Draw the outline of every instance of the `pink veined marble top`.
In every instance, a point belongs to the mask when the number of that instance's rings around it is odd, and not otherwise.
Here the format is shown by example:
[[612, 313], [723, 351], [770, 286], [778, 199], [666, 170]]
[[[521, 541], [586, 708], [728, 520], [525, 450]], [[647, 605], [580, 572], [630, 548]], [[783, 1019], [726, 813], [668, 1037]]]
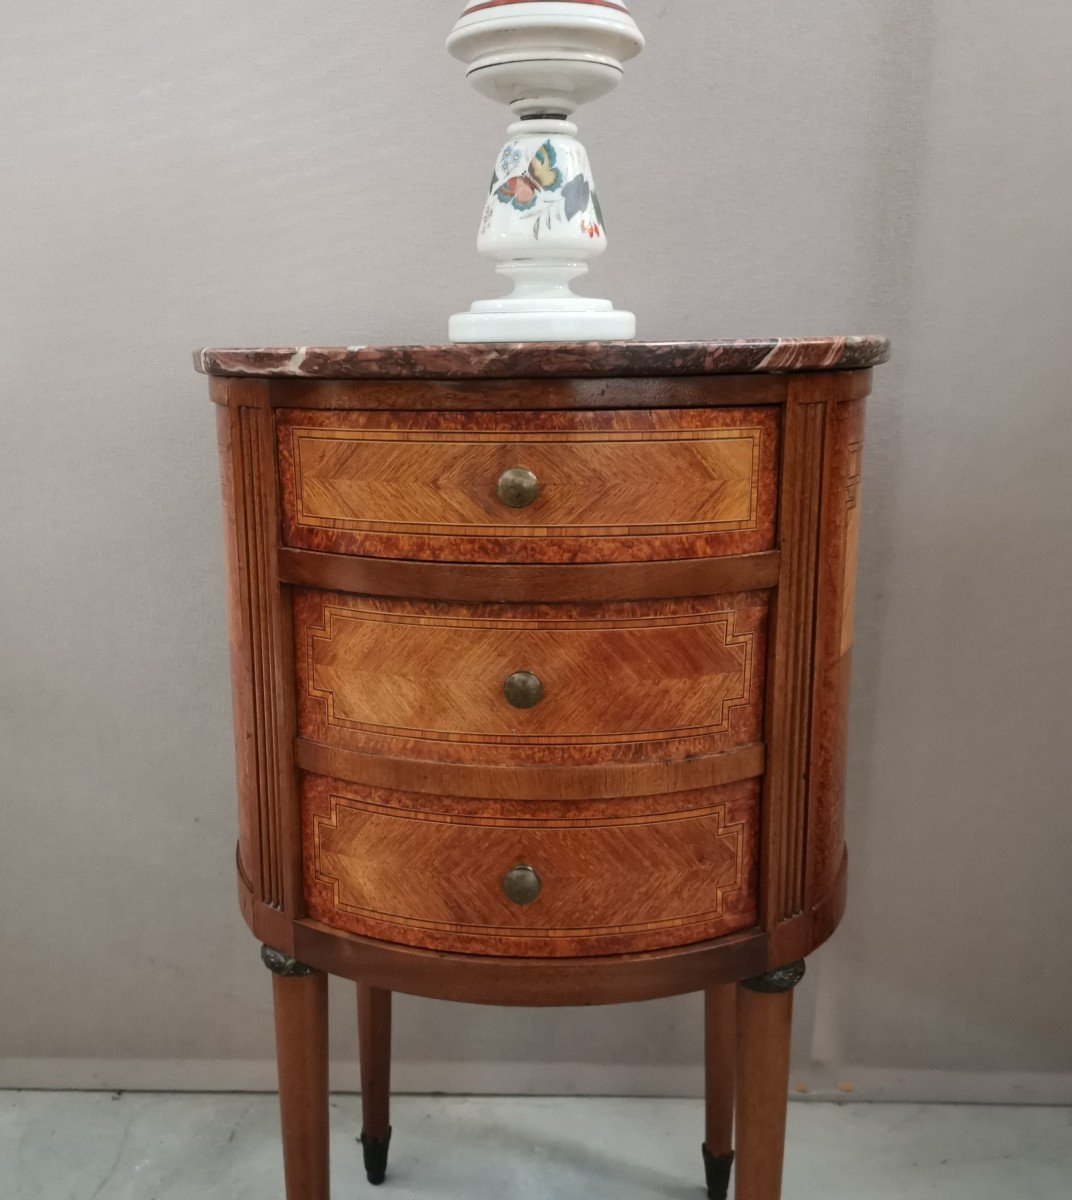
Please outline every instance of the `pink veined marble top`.
[[435, 379], [660, 376], [866, 369], [887, 362], [891, 348], [888, 339], [879, 336], [696, 342], [497, 343], [391, 346], [205, 349], [194, 352], [195, 369], [207, 375], [335, 379], [414, 378]]

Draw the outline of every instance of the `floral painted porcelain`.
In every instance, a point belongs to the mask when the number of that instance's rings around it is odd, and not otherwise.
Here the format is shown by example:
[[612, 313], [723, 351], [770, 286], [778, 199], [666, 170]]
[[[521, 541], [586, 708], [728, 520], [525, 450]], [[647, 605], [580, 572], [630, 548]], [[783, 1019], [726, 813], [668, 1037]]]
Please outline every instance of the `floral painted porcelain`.
[[638, 54], [645, 43], [623, 0], [471, 0], [447, 42], [449, 50], [468, 64], [468, 78], [479, 93], [508, 104], [521, 119], [509, 128], [510, 139], [497, 156], [479, 230], [478, 248], [515, 287], [507, 298], [476, 302], [469, 312], [452, 317], [449, 337], [456, 342], [628, 340], [636, 336], [635, 316], [615, 310], [609, 301], [576, 296], [569, 285], [588, 271], [588, 261], [606, 252], [606, 228], [587, 154], [569, 117], [578, 105], [610, 92], [622, 78], [624, 62]]

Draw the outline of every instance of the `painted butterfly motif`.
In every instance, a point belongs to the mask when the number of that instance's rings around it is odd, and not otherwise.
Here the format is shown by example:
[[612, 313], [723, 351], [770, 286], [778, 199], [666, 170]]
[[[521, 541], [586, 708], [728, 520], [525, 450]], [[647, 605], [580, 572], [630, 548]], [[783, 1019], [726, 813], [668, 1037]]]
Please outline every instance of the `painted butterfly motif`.
[[511, 205], [522, 212], [534, 207], [540, 193], [556, 191], [563, 185], [562, 173], [556, 168], [557, 154], [551, 142], [547, 141], [540, 146], [527, 169], [520, 174], [509, 178], [500, 185], [497, 179], [493, 180], [493, 189], [500, 202]]

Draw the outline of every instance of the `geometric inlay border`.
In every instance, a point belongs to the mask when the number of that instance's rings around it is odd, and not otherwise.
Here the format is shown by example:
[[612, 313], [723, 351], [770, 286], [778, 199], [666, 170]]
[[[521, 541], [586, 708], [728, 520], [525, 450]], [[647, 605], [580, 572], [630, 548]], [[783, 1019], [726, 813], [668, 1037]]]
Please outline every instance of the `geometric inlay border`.
[[[383, 735], [406, 737], [426, 741], [449, 741], [464, 744], [534, 746], [540, 745], [583, 746], [614, 745], [622, 741], [649, 742], [728, 733], [733, 711], [753, 702], [755, 644], [756, 632], [736, 630], [737, 610], [730, 609], [677, 617], [644, 618], [591, 621], [564, 618], [560, 621], [513, 618], [439, 618], [405, 614], [391, 614], [355, 607], [324, 604], [324, 625], [306, 627], [306, 675], [308, 694], [324, 702], [327, 722], [330, 726]], [[533, 632], [553, 631], [561, 635], [576, 632], [638, 628], [668, 628], [700, 624], [721, 627], [726, 648], [741, 648], [743, 655], [740, 692], [722, 698], [717, 718], [704, 725], [671, 729], [574, 737], [560, 736], [482, 735], [469, 731], [438, 731], [350, 720], [337, 711], [333, 691], [315, 686], [315, 643], [330, 643], [336, 635], [339, 623], [349, 621], [481, 629], [510, 628]]]
[[[563, 535], [575, 539], [631, 536], [745, 532], [759, 528], [759, 496], [764, 430], [760, 427], [690, 430], [517, 433], [464, 433], [436, 432], [434, 436], [414, 431], [390, 430], [327, 430], [296, 426], [290, 429], [294, 479], [295, 525], [302, 527], [351, 532], [427, 532], [429, 536], [459, 536], [472, 535], [534, 539]], [[390, 519], [332, 517], [306, 512], [303, 453], [303, 442], [338, 441], [357, 443], [398, 443], [469, 446], [495, 444], [521, 448], [525, 445], [635, 443], [648, 447], [662, 443], [739, 441], [751, 443], [751, 461], [748, 516], [721, 521], [694, 521], [600, 524], [541, 524], [536, 527], [475, 522], [458, 524]]]
[[547, 932], [539, 927], [524, 928], [434, 921], [344, 903], [340, 897], [341, 879], [323, 870], [321, 841], [324, 830], [339, 830], [340, 811], [356, 811], [398, 819], [481, 827], [531, 829], [548, 828], [615, 828], [631, 826], [648, 826], [712, 816], [716, 822], [715, 837], [733, 841], [734, 876], [732, 880], [713, 884], [712, 907], [704, 911], [661, 920], [599, 927], [554, 925], [555, 935], [583, 938], [680, 928], [719, 919], [724, 915], [726, 899], [745, 887], [744, 837], [747, 825], [746, 821], [726, 822], [726, 804], [663, 816], [609, 819], [596, 822], [583, 819], [530, 820], [466, 817], [424, 811], [414, 812], [330, 794], [331, 814], [314, 816], [314, 869], [316, 881], [331, 889], [333, 909], [361, 918], [435, 932], [529, 939]]

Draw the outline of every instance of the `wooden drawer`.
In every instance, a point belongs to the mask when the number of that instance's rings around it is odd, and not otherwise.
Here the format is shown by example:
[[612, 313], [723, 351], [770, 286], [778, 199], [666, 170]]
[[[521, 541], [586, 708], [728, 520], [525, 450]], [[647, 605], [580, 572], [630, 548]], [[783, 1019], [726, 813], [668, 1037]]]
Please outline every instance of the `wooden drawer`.
[[[294, 603], [299, 735], [311, 741], [361, 752], [454, 763], [563, 764], [652, 761], [715, 753], [761, 741], [768, 596], [759, 592], [668, 601], [559, 605], [454, 604], [383, 599], [296, 589]], [[524, 710], [510, 704], [503, 684], [517, 672], [531, 673], [541, 682], [542, 700]]]
[[[760, 785], [758, 780], [705, 791], [598, 804], [477, 803], [365, 788], [318, 776], [305, 776], [302, 799], [305, 896], [309, 915], [323, 923], [378, 939], [449, 951], [543, 957], [631, 952], [695, 943], [752, 926], [756, 920], [756, 837]], [[507, 873], [520, 866], [531, 868], [540, 882], [537, 899], [523, 904], [509, 899], [503, 883]]]
[[[775, 408], [518, 413], [338, 412], [280, 410], [277, 420], [284, 544], [296, 548], [376, 557], [459, 562], [598, 562], [663, 560], [761, 552], [774, 545], [779, 415]], [[498, 496], [502, 474], [520, 466], [538, 480], [536, 499], [515, 509]]]

